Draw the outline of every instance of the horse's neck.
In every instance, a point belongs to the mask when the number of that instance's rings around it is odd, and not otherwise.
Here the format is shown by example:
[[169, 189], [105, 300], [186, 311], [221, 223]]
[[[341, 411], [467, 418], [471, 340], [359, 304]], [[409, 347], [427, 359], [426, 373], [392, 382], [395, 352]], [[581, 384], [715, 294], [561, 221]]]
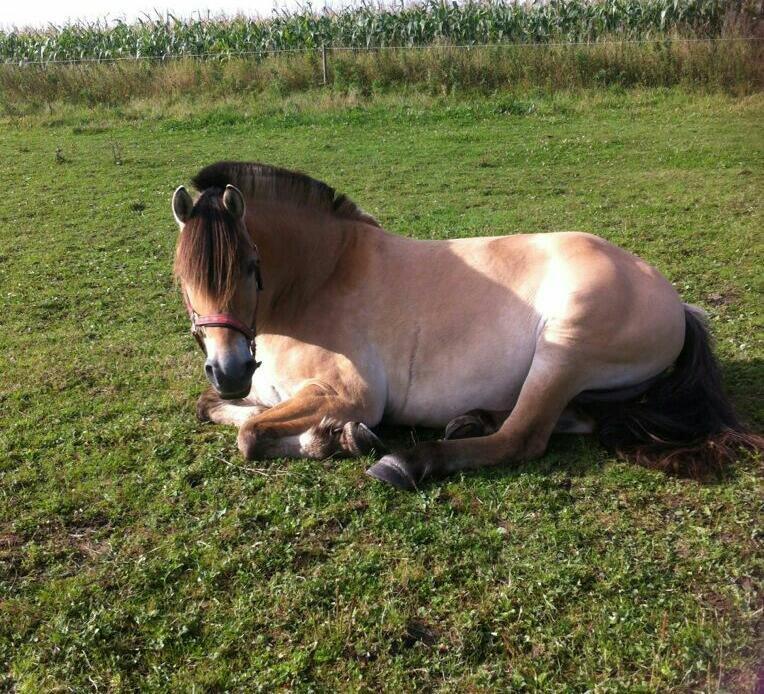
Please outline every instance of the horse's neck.
[[277, 311], [281, 315], [289, 315], [310, 299], [331, 276], [335, 270], [338, 262], [354, 235], [352, 226], [321, 211], [312, 214], [308, 211], [279, 208], [275, 206], [264, 206], [254, 210], [248, 225], [259, 250], [264, 284], [262, 319], [267, 321], [269, 313]]

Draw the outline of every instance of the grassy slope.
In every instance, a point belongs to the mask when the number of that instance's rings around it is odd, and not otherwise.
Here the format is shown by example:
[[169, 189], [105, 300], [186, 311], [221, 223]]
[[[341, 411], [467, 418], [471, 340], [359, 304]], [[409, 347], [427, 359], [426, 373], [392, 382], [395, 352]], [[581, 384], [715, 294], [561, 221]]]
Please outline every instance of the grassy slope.
[[417, 494], [399, 494], [364, 478], [365, 459], [336, 462], [277, 461], [248, 471], [236, 453], [234, 431], [196, 424], [193, 401], [203, 386], [200, 361], [169, 273], [175, 232], [168, 205], [172, 189], [204, 164], [222, 157], [251, 158], [301, 168], [349, 193], [393, 231], [425, 237], [565, 229], [589, 229], [641, 254], [661, 268], [690, 300], [709, 308], [731, 389], [744, 413], [761, 427], [762, 349], [756, 256], [761, 257], [764, 100], [688, 95], [676, 92], [433, 101], [424, 97], [385, 97], [356, 107], [318, 95], [196, 109], [176, 103], [161, 113], [149, 105], [92, 113], [73, 111], [0, 124], [0, 173], [6, 190], [0, 208], [0, 445], [0, 663], [1, 683], [23, 689], [212, 685], [223, 687], [313, 683], [320, 688], [478, 688], [491, 685], [579, 690], [597, 685], [652, 690], [753, 686], [757, 620], [761, 619], [760, 479], [753, 461], [743, 462], [729, 480], [709, 486], [671, 479], [614, 461], [587, 438], [556, 439], [544, 460], [517, 468], [456, 477]]

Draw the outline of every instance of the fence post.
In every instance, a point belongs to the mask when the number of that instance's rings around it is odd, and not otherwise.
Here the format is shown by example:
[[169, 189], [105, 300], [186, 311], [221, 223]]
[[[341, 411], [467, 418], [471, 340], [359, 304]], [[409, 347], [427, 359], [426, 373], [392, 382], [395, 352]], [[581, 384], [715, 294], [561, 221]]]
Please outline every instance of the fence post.
[[322, 44], [322, 58], [323, 80], [323, 85], [327, 85], [328, 80], [327, 77], [327, 52], [325, 44]]

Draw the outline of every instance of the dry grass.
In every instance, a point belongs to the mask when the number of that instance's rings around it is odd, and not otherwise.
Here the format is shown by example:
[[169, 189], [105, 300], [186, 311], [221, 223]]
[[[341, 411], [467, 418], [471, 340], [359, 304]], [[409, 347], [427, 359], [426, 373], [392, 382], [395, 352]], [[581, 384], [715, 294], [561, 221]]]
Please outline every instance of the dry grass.
[[[469, 49], [441, 46], [413, 49], [390, 49], [374, 51], [336, 51], [329, 54], [327, 83], [337, 91], [354, 89], [367, 93], [401, 85], [414, 85], [436, 94], [468, 89], [486, 91], [539, 87], [553, 90], [599, 86], [681, 86], [695, 88], [720, 89], [738, 95], [759, 91], [764, 83], [764, 41], [710, 41], [657, 40], [649, 43], [614, 42], [586, 45], [557, 45], [511, 46]], [[260, 60], [239, 58], [221, 61], [183, 59], [164, 62], [124, 62], [105, 64], [26, 66], [0, 65], [0, 105], [8, 112], [20, 108], [42, 108], [61, 101], [92, 106], [124, 104], [134, 99], [172, 99], [183, 95], [228, 96], [245, 92], [255, 93], [270, 91], [280, 95], [306, 90], [324, 82], [320, 54], [311, 52], [276, 56]]]

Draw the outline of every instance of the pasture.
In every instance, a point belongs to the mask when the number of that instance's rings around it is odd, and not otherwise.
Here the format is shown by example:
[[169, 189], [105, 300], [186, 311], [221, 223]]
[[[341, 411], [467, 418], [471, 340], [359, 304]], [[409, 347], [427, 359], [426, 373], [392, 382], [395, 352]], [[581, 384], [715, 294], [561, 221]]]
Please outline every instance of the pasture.
[[[17, 691], [237, 690], [583, 691], [754, 690], [762, 642], [761, 461], [745, 456], [723, 481], [705, 484], [668, 477], [617, 461], [588, 437], [555, 438], [545, 458], [522, 466], [457, 476], [407, 495], [375, 483], [363, 474], [370, 460], [243, 462], [236, 449], [235, 431], [196, 423], [193, 405], [206, 382], [171, 271], [176, 230], [169, 207], [172, 190], [205, 164], [222, 158], [253, 159], [303, 170], [347, 193], [393, 232], [427, 238], [577, 229], [591, 231], [646, 257], [671, 279], [686, 299], [708, 309], [729, 389], [743, 416], [760, 430], [763, 423], [761, 313], [764, 150], [762, 95], [736, 96], [667, 90], [611, 90], [442, 97], [400, 92], [364, 97], [352, 92], [310, 91], [282, 98], [266, 94], [212, 102], [179, 98], [89, 109], [60, 105], [36, 116], [4, 115], [0, 121], [0, 291], [0, 687]], [[433, 436], [432, 431], [383, 431], [389, 440]]]

